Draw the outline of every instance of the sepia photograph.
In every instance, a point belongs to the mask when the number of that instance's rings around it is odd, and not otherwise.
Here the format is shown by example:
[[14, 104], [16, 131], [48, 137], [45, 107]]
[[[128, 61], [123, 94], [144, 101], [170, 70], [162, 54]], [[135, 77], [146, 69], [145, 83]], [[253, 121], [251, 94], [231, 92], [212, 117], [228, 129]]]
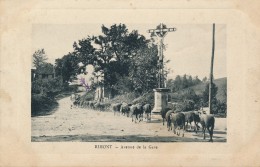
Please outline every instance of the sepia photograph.
[[54, 167], [95, 166], [102, 167], [106, 166], [117, 167], [129, 166], [148, 167], [189, 167], [193, 166], [210, 167], [229, 167], [260, 166], [259, 134], [259, 93], [260, 67], [259, 63], [260, 39], [259, 2], [255, 0], [249, 2], [240, 0], [188, 0], [184, 1], [170, 0], [137, 1], [133, 0], [101, 0], [95, 1], [75, 0], [71, 1], [53, 0], [29, 0], [25, 1], [9, 0], [1, 0], [0, 6], [0, 166], [45, 166]]
[[136, 24], [117, 23], [101, 24], [79, 24], [75, 25], [49, 24], [35, 24], [32, 28], [32, 40], [31, 99], [31, 138], [32, 142], [140, 142], [227, 142], [227, 86], [226, 63], [226, 24], [176, 24], [172, 23]]

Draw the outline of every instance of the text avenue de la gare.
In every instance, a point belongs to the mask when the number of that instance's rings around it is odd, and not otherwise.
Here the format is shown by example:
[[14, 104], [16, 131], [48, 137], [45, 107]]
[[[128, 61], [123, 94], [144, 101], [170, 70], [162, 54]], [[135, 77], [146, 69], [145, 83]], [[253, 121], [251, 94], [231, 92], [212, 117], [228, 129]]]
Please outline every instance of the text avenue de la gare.
[[132, 146], [128, 145], [122, 145], [118, 146], [108, 145], [94, 145], [95, 149], [110, 149], [114, 148], [119, 149], [158, 149], [158, 146], [154, 145], [130, 145]]

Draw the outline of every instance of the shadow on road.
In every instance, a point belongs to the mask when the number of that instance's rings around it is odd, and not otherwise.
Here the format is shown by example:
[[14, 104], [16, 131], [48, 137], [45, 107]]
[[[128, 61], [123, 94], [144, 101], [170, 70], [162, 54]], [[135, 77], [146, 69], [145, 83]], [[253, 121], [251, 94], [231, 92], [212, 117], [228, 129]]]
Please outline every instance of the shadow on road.
[[[96, 136], [94, 135], [58, 135], [56, 136], [42, 136], [36, 137], [32, 136], [31, 141], [34, 142], [66, 142], [70, 141], [75, 142], [81, 141], [79, 142], [207, 142], [208, 140], [209, 139], [203, 140], [202, 137], [198, 134], [199, 138], [194, 139], [190, 138], [174, 136], [148, 136], [142, 135], [144, 136], [132, 135], [121, 136], [103, 135]], [[213, 137], [214, 142], [226, 142], [226, 138]]]

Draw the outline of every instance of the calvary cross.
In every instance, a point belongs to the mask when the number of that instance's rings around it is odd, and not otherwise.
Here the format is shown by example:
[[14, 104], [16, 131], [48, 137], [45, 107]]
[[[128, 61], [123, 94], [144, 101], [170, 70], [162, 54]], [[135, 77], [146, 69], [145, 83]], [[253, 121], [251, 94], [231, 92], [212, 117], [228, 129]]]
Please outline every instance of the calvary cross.
[[163, 40], [167, 33], [169, 32], [176, 31], [176, 28], [167, 28], [166, 25], [161, 23], [162, 24], [160, 24], [155, 28], [157, 29], [150, 29], [149, 28], [148, 33], [152, 33], [157, 35], [160, 39], [160, 41], [158, 47], [159, 66], [158, 79], [158, 84], [159, 88], [164, 88], [165, 86], [164, 79], [165, 79], [164, 75], [163, 58]]
[[162, 38], [164, 38], [168, 32], [176, 31], [176, 28], [167, 28], [166, 25], [161, 23], [161, 24], [156, 27], [156, 29], [150, 29], [149, 28], [148, 33], [156, 33], [156, 35]]

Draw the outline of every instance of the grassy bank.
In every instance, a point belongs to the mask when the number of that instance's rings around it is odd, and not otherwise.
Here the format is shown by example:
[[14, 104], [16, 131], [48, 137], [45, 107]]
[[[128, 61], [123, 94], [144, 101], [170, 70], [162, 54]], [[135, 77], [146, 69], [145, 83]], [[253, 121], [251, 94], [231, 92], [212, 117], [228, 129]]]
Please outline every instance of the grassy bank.
[[43, 95], [37, 94], [32, 94], [31, 101], [31, 115], [32, 117], [37, 116], [49, 115], [53, 113], [58, 106], [58, 105], [57, 101], [53, 98], [47, 97]]

